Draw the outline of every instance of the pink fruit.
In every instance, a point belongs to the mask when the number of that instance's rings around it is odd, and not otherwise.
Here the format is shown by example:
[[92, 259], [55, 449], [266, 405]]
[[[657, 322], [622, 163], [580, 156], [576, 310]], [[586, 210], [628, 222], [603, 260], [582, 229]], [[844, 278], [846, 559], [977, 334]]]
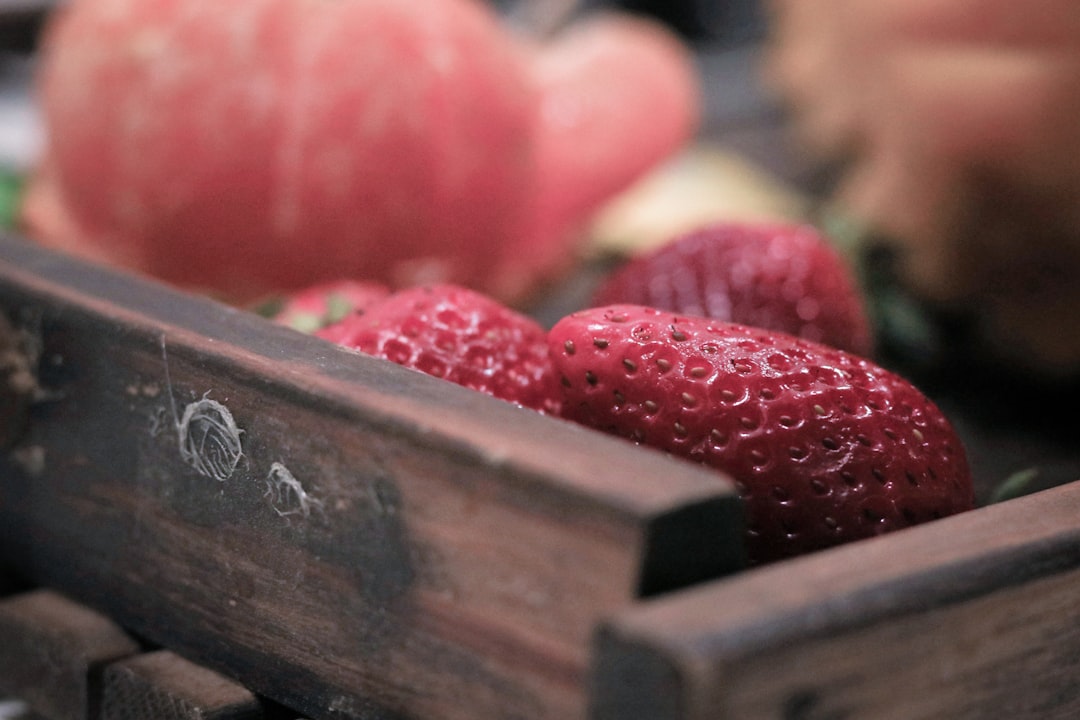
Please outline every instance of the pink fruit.
[[[607, 199], [623, 189], [662, 158], [669, 156], [695, 131], [699, 112], [698, 88], [693, 67], [683, 45], [658, 25], [628, 16], [605, 12], [576, 24], [548, 45], [538, 47], [530, 70], [539, 91], [539, 121], [541, 130], [535, 138], [534, 151], [539, 181], [532, 204], [530, 229], [511, 244], [501, 267], [493, 273], [493, 280], [508, 288], [533, 285], [532, 277], [549, 278], [576, 260], [578, 223]], [[495, 285], [489, 286], [497, 294], [508, 294]]]
[[[590, 177], [605, 194], [686, 138], [688, 122], [671, 122], [650, 144], [625, 146], [630, 130], [614, 131], [599, 164], [575, 167], [549, 160], [553, 145], [597, 140], [597, 133], [566, 131], [565, 116], [542, 110], [555, 86], [575, 76], [540, 71], [550, 52], [512, 37], [483, 3], [472, 0], [250, 0], [216, 3], [199, 0], [73, 0], [60, 11], [45, 38], [39, 92], [48, 138], [47, 156], [23, 214], [30, 232], [48, 244], [241, 301], [346, 276], [397, 287], [439, 280], [495, 289], [504, 297], [523, 294], [546, 270], [537, 262], [520, 263], [521, 242], [558, 258], [572, 246], [570, 227], [599, 202]], [[660, 69], [647, 73], [645, 88], [664, 76], [690, 88], [689, 67], [672, 42], [641, 42], [641, 59], [623, 73], [589, 73], [594, 61], [582, 60], [582, 86], [566, 94], [580, 97], [589, 88], [633, 86], [635, 74], [654, 60]], [[646, 115], [637, 95], [625, 91], [618, 102], [572, 105], [573, 125], [656, 125], [656, 111]], [[661, 113], [682, 118], [693, 114], [685, 89]], [[563, 188], [577, 199], [546, 209]], [[614, 22], [597, 37], [625, 37]], [[495, 281], [501, 265], [515, 279]], [[610, 65], [606, 51], [594, 63]]]

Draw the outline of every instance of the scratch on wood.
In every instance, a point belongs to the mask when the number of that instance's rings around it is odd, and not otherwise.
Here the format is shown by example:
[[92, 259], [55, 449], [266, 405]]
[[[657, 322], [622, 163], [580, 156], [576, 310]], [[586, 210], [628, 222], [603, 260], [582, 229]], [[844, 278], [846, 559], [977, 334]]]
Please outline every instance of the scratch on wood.
[[201, 474], [222, 483], [232, 476], [243, 454], [240, 436], [243, 431], [237, 425], [230, 411], [221, 403], [208, 398], [209, 391], [200, 399], [187, 405], [182, 415], [178, 415], [170, 376], [164, 335], [161, 342], [166, 384], [173, 422], [178, 435], [180, 456], [183, 460]]
[[306, 518], [310, 516], [312, 509], [322, 510], [323, 505], [322, 501], [308, 494], [300, 483], [286, 466], [280, 462], [273, 462], [266, 479], [267, 489], [264, 497], [269, 497], [273, 508], [278, 515], [284, 517], [299, 514]]

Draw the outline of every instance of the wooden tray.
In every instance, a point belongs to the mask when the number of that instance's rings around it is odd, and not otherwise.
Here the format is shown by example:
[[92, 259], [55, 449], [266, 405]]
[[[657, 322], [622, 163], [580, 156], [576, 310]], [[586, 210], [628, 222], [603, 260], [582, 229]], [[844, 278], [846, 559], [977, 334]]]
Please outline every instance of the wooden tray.
[[0, 469], [0, 558], [36, 585], [53, 587], [104, 612], [139, 635], [204, 662], [285, 704], [317, 717], [582, 718], [589, 641], [601, 618], [643, 596], [729, 572], [741, 564], [739, 510], [729, 483], [715, 474], [380, 360], [364, 357], [237, 310], [73, 261], [12, 238], [0, 240], [0, 305], [13, 328], [4, 344], [33, 359], [28, 373], [8, 370], [7, 417], [24, 416], [25, 428], [9, 421]]
[[[26, 647], [73, 646], [53, 619], [72, 616], [75, 627], [100, 627], [87, 613], [103, 613], [122, 633], [99, 631], [121, 649], [73, 666], [86, 681], [71, 706], [182, 664], [184, 677], [212, 672], [311, 719], [671, 719], [1073, 718], [1080, 707], [1080, 486], [1071, 484], [870, 541], [751, 571], [741, 570], [739, 507], [725, 479], [696, 467], [272, 325], [259, 317], [5, 238], [0, 241], [0, 310], [11, 328], [0, 332], [0, 358], [29, 358], [31, 362], [0, 364], [0, 417], [0, 563], [23, 583], [49, 589], [0, 604], [0, 627], [37, 628], [24, 643], [0, 642], [0, 668], [25, 667]], [[48, 698], [49, 672], [3, 673], [0, 694]], [[33, 667], [72, 667], [58, 650]], [[115, 657], [149, 649], [169, 654], [134, 660]]]

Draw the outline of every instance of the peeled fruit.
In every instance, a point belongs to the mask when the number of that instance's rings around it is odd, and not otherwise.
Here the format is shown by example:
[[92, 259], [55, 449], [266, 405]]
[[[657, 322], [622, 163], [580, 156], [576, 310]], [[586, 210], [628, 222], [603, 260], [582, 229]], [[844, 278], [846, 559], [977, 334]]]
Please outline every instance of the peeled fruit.
[[[523, 243], [549, 258], [571, 254], [576, 237], [571, 229], [604, 199], [678, 147], [691, 134], [696, 113], [693, 69], [677, 42], [660, 30], [617, 16], [594, 21], [587, 47], [538, 44], [513, 36], [484, 4], [470, 0], [246, 0], [213, 4], [200, 0], [72, 0], [59, 12], [45, 35], [39, 92], [47, 134], [47, 152], [22, 212], [28, 233], [45, 243], [240, 302], [345, 276], [399, 287], [428, 282], [454, 282], [512, 297], [526, 293], [557, 264], [520, 257]], [[639, 107], [656, 84], [676, 86], [665, 109]], [[573, 156], [575, 146], [599, 152], [595, 166], [556, 159], [553, 146]], [[576, 55], [581, 76], [544, 68]], [[654, 128], [648, 143], [635, 143], [634, 126]], [[613, 89], [603, 102], [584, 102], [600, 87]], [[623, 129], [609, 134], [578, 130], [606, 125]], [[615, 56], [640, 58], [620, 71]]]

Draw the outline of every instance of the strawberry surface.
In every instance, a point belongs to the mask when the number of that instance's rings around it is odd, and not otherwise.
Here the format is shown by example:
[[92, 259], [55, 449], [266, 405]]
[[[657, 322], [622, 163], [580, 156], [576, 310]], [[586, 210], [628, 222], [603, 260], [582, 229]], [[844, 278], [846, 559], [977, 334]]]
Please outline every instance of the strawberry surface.
[[340, 321], [353, 314], [362, 314], [389, 296], [390, 290], [385, 286], [377, 283], [351, 280], [340, 280], [317, 284], [289, 294], [281, 299], [280, 305], [274, 308], [270, 316], [276, 322], [302, 332], [310, 333]]
[[598, 288], [592, 300], [595, 307], [616, 303], [638, 304], [781, 331], [867, 356], [872, 352], [872, 336], [861, 294], [849, 267], [824, 236], [810, 225], [745, 223], [730, 222], [712, 225], [680, 236], [614, 271]]
[[538, 323], [483, 294], [458, 286], [442, 284], [403, 290], [376, 304], [363, 314], [354, 314], [315, 333], [322, 338], [544, 413], [559, 414], [559, 394], [546, 343], [545, 331]]
[[943, 413], [908, 381], [858, 356], [787, 334], [632, 305], [615, 305], [579, 312], [561, 319], [549, 333], [549, 346], [563, 392], [563, 417], [720, 469], [733, 479], [747, 507], [747, 552], [752, 563], [766, 562], [906, 527], [973, 508], [973, 484], [963, 446]]

